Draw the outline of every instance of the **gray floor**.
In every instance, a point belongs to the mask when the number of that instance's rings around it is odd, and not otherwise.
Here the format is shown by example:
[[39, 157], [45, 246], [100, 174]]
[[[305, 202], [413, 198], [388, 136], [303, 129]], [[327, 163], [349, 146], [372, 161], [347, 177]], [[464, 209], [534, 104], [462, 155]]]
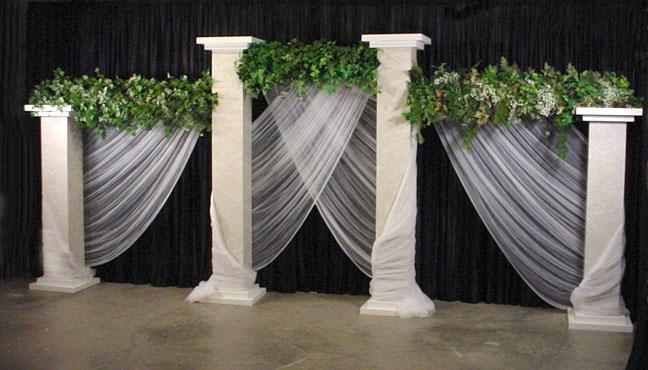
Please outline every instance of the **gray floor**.
[[405, 319], [359, 316], [358, 309], [367, 297], [311, 294], [270, 294], [254, 308], [201, 304], [187, 304], [182, 301], [190, 290], [105, 283], [75, 295], [28, 291], [26, 281], [0, 282], [0, 369], [334, 369], [585, 369], [590, 370], [623, 369], [632, 343], [631, 335], [568, 332], [565, 314], [555, 310], [496, 305], [437, 302], [437, 313], [429, 319]]

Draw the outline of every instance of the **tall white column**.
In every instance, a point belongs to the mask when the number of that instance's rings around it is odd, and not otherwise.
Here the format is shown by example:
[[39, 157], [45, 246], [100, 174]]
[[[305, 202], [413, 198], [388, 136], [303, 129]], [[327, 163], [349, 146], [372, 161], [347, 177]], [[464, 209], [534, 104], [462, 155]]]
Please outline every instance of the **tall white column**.
[[74, 124], [70, 107], [59, 108], [46, 106], [38, 108], [26, 105], [25, 110], [30, 111], [40, 118], [41, 130], [42, 194], [42, 217], [43, 265], [44, 275], [30, 285], [30, 289], [74, 293], [99, 283], [99, 279], [94, 277], [94, 271], [85, 265], [84, 233], [83, 182], [83, 146], [81, 130]]
[[[402, 116], [407, 107], [408, 83], [410, 79], [410, 70], [417, 65], [417, 51], [423, 49], [426, 44], [430, 44], [430, 40], [427, 36], [420, 34], [371, 34], [362, 36], [362, 41], [369, 42], [370, 47], [378, 49], [378, 56], [380, 63], [378, 70], [378, 80], [376, 136], [376, 237], [380, 236], [383, 231], [387, 217], [399, 191], [409, 161], [413, 138], [411, 124]], [[392, 302], [382, 301], [374, 295], [360, 310], [362, 314], [394, 316], [399, 314], [397, 305]]]
[[[584, 122], [589, 123], [586, 214], [586, 228], [584, 258], [584, 280], [600, 280], [595, 275], [600, 273], [597, 269], [604, 270], [603, 266], [614, 261], [605, 261], [606, 258], [616, 258], [622, 261], [624, 242], [613, 243], [621, 237], [615, 234], [623, 231], [624, 213], [626, 138], [626, 125], [634, 120], [634, 116], [642, 116], [642, 109], [610, 108], [577, 108], [576, 114], [581, 115]], [[626, 312], [620, 290], [622, 269], [611, 280], [607, 282], [606, 295], [616, 296], [603, 301], [593, 297], [574, 303], [574, 308], [569, 311], [569, 329], [632, 332], [632, 324]], [[620, 249], [616, 251], [607, 250], [610, 245]]]
[[[250, 44], [263, 41], [249, 36], [240, 37], [199, 37], [196, 42], [212, 53], [212, 66], [213, 90], [218, 93], [219, 102], [212, 114], [212, 190], [215, 212], [219, 222], [225, 245], [232, 256], [250, 270], [252, 265], [252, 234], [251, 141], [252, 107], [251, 98], [246, 93], [236, 71], [236, 64], [244, 51]], [[202, 301], [218, 303], [245, 305], [254, 305], [265, 293], [265, 289], [257, 286], [250, 275], [242, 274], [229, 279], [246, 280], [234, 282], [235, 289], [219, 287], [217, 292], [207, 299]]]
[[390, 209], [397, 193], [406, 168], [404, 164], [408, 163], [412, 128], [410, 123], [402, 116], [407, 108], [408, 83], [410, 80], [409, 71], [417, 65], [417, 51], [423, 49], [425, 45], [430, 43], [430, 39], [422, 34], [373, 34], [362, 36], [362, 41], [369, 42], [371, 48], [378, 48], [378, 56], [380, 63], [378, 70], [377, 119], [376, 146], [376, 236], [381, 234]]

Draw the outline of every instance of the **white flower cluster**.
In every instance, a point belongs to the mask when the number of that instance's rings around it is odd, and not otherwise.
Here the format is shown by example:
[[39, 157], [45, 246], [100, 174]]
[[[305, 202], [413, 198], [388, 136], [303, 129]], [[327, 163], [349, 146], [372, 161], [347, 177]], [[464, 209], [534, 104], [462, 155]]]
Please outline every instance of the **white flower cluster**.
[[518, 110], [522, 105], [517, 100], [513, 99], [512, 99], [510, 100], [509, 101], [509, 115], [508, 119], [509, 123], [516, 124], [521, 123], [521, 119], [518, 115]]
[[603, 94], [602, 98], [604, 106], [613, 107], [615, 103], [620, 100], [621, 96], [619, 89], [615, 86], [613, 86], [610, 82], [606, 80], [602, 80], [601, 83], [603, 86]]
[[438, 85], [453, 83], [459, 81], [460, 77], [460, 75], [456, 72], [445, 72], [441, 73], [438, 73], [433, 81], [433, 84]]
[[539, 114], [544, 117], [548, 117], [556, 110], [557, 102], [553, 89], [546, 85], [543, 85], [538, 91], [538, 98], [536, 104], [536, 108]]
[[486, 84], [480, 81], [476, 81], [470, 91], [469, 96], [477, 101], [485, 103], [489, 105], [495, 106], [501, 99], [496, 90], [492, 85]]

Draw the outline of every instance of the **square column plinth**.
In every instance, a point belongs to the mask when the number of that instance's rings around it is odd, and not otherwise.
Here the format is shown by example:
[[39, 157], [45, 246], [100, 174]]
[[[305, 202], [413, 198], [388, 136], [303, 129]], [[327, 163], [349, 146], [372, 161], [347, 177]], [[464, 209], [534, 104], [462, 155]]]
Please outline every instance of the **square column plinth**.
[[44, 275], [28, 286], [33, 290], [41, 290], [74, 293], [99, 283], [99, 279], [94, 277], [94, 271], [86, 266], [84, 242], [83, 146], [81, 130], [74, 124], [70, 107], [59, 108], [48, 106], [39, 107], [25, 106], [25, 110], [40, 118], [41, 129], [42, 183], [42, 215], [43, 265]]
[[[236, 65], [242, 54], [251, 44], [263, 41], [249, 36], [237, 37], [198, 37], [197, 43], [203, 45], [206, 51], [211, 52], [212, 58], [211, 74], [213, 79], [213, 91], [218, 93], [219, 103], [214, 109], [212, 115], [212, 187], [213, 205], [227, 251], [248, 270], [252, 270], [252, 186], [251, 182], [252, 140], [251, 136], [252, 116], [252, 102], [237, 74]], [[258, 287], [250, 276], [242, 274], [238, 276], [228, 276], [228, 280], [246, 280], [233, 282], [232, 286], [218, 286], [215, 293], [200, 302], [245, 305], [254, 305], [265, 293], [265, 289]]]
[[[578, 107], [575, 114], [581, 115], [584, 122], [589, 124], [586, 210], [586, 221], [584, 259], [584, 275], [586, 279], [595, 272], [596, 264], [605, 265], [601, 259], [611, 254], [605, 254], [609, 244], [622, 248], [624, 243], [610, 244], [624, 222], [625, 167], [626, 149], [626, 125], [634, 121], [636, 116], [642, 116], [642, 109], [626, 108], [594, 108]], [[614, 276], [619, 281], [613, 282], [613, 294], [618, 297], [607, 301], [619, 308], [612, 310], [594, 297], [589, 297], [583, 302], [574, 303], [574, 307], [568, 312], [569, 329], [623, 332], [632, 332], [633, 328], [625, 308], [620, 290], [621, 276]], [[622, 256], [622, 250], [612, 255]], [[604, 314], [615, 310], [616, 314]]]

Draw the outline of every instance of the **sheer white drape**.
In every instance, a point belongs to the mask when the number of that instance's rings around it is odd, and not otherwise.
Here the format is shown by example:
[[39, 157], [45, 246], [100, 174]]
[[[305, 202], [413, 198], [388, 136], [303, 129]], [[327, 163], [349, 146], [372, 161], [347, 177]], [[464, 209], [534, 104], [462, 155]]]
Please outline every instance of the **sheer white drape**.
[[370, 252], [374, 237], [375, 201], [375, 101], [366, 94], [356, 89], [341, 89], [334, 94], [313, 89], [299, 93], [292, 89], [268, 95], [269, 106], [252, 124], [252, 196], [253, 200], [252, 219], [253, 229], [252, 266], [246, 266], [230, 252], [221, 233], [219, 218], [228, 216], [217, 214], [215, 205], [211, 204], [211, 216], [213, 240], [212, 259], [212, 274], [209, 280], [201, 282], [186, 299], [190, 302], [205, 301], [223, 291], [244, 291], [254, 286], [255, 271], [269, 264], [283, 251], [305, 220], [315, 204], [345, 252], [365, 272], [370, 271]]
[[208, 281], [202, 282], [187, 298], [192, 302], [204, 300], [221, 289], [246, 288], [241, 286], [254, 284], [253, 271], [262, 268], [274, 260], [287, 245], [302, 225], [312, 208], [317, 206], [324, 220], [341, 247], [362, 272], [373, 277], [371, 287], [372, 298], [396, 308], [401, 316], [426, 316], [435, 309], [432, 301], [422, 293], [415, 280], [415, 231], [417, 210], [416, 197], [416, 141], [413, 135], [410, 141], [410, 155], [407, 162], [402, 164], [406, 169], [398, 194], [394, 200], [383, 232], [379, 237], [375, 238], [376, 166], [376, 100], [359, 90], [343, 88], [334, 93], [310, 89], [303, 94], [293, 90], [272, 94], [268, 98], [270, 105], [252, 125], [252, 165], [253, 225], [252, 268], [244, 266], [232, 256], [221, 237], [216, 237], [220, 232], [218, 217], [226, 217], [212, 212], [214, 243], [213, 275]]
[[371, 97], [368, 102], [355, 130], [339, 162], [327, 184], [316, 203], [318, 210], [328, 227], [343, 250], [359, 269], [367, 275], [371, 277], [371, 264], [372, 248], [375, 238], [376, 186], [375, 182], [376, 176], [376, 103], [375, 98]]
[[212, 274], [208, 280], [200, 282], [198, 286], [194, 288], [186, 300], [191, 303], [203, 301], [217, 294], [219, 290], [225, 290], [229, 291], [236, 290], [245, 290], [254, 286], [256, 272], [249, 267], [247, 267], [233, 255], [229, 251], [225, 243], [216, 209], [212, 198], [210, 201], [210, 213], [212, 232]]
[[390, 305], [395, 304], [400, 317], [426, 317], [435, 311], [435, 306], [431, 299], [422, 292], [416, 281], [415, 258], [417, 203], [417, 142], [415, 133], [412, 129], [410, 140], [408, 162], [402, 164], [407, 167], [399, 187], [398, 193], [389, 211], [383, 231], [378, 237], [373, 245], [371, 262], [373, 275], [370, 286], [371, 300], [377, 302]]
[[624, 249], [625, 242], [623, 225], [619, 225], [616, 232], [608, 243], [605, 250], [601, 255], [591, 270], [584, 274], [582, 282], [576, 287], [571, 296], [571, 300], [574, 310], [580, 314], [584, 314], [610, 316], [621, 316], [627, 314], [626, 306], [621, 294], [621, 285], [625, 268]]
[[375, 107], [366, 109], [369, 96], [360, 90], [343, 88], [332, 94], [312, 88], [303, 94], [292, 89], [272, 96], [269, 106], [254, 123], [252, 131], [253, 253], [253, 267], [257, 270], [266, 266], [280, 254], [300, 228], [313, 207], [317, 205], [325, 221], [345, 252], [365, 273], [369, 271], [371, 246], [375, 221], [375, 197], [375, 134], [370, 122], [375, 120]]
[[508, 127], [484, 126], [472, 142], [471, 148], [466, 149], [462, 143], [461, 133], [455, 125], [445, 124], [436, 126], [442, 142], [461, 181], [474, 206], [503, 253], [531, 288], [542, 298], [553, 306], [564, 308], [570, 306], [570, 294], [582, 280], [586, 187], [586, 155], [585, 140], [575, 130], [571, 131], [568, 147], [570, 156], [564, 161], [554, 153], [554, 147], [545, 138], [544, 123], [538, 122], [534, 124], [515, 124]]
[[567, 159], [560, 159], [554, 151], [555, 146], [546, 137], [546, 123], [540, 122], [531, 124], [515, 124], [508, 127], [484, 126], [474, 140], [470, 149], [463, 148], [460, 130], [454, 125], [446, 124], [437, 126], [437, 131], [456, 171], [477, 211], [501, 249], [513, 266], [532, 289], [549, 304], [559, 308], [586, 306], [599, 314], [616, 314], [625, 309], [618, 293], [624, 269], [622, 224], [592, 271], [583, 277], [583, 260], [586, 196], [586, 140], [575, 128], [569, 132]]
[[166, 135], [163, 126], [157, 126], [152, 129], [139, 132], [135, 135], [110, 129], [104, 137], [87, 131], [84, 140], [84, 199], [86, 263], [91, 266], [96, 266], [110, 261], [126, 251], [144, 232], [159, 212], [174, 188], [183, 171], [199, 137], [199, 132], [177, 129], [170, 135]]
[[393, 201], [383, 233], [375, 238], [376, 166], [376, 115], [375, 100], [356, 90], [342, 89], [333, 94], [312, 89], [305, 96], [292, 91], [272, 95], [270, 106], [253, 124], [253, 222], [254, 234], [253, 254], [254, 268], [260, 269], [277, 257], [301, 226], [313, 206], [317, 206], [324, 220], [341, 247], [362, 272], [372, 277], [371, 289], [372, 299], [396, 307], [400, 317], [427, 316], [434, 310], [434, 304], [420, 289], [415, 280], [415, 230], [417, 210], [416, 197], [416, 139], [411, 136], [408, 161], [402, 164], [406, 169], [397, 197]]

